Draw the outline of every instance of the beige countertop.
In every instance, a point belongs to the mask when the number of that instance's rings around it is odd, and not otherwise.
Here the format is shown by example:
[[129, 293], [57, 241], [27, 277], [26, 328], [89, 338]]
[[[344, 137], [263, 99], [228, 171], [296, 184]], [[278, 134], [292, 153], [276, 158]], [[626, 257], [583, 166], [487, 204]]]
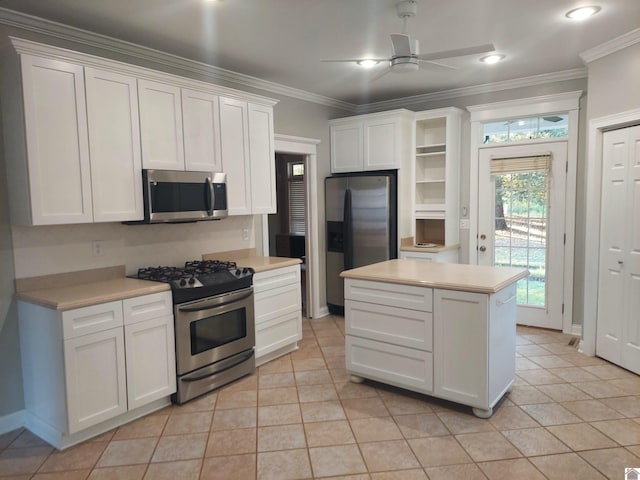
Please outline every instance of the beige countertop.
[[128, 298], [164, 291], [170, 291], [170, 284], [135, 279], [131, 278], [121, 277], [73, 285], [25, 291], [16, 293], [16, 299], [40, 305], [49, 308], [62, 311]]
[[258, 273], [280, 268], [301, 264], [301, 260], [297, 258], [262, 256], [258, 256], [251, 254], [247, 255], [245, 251], [223, 252], [203, 254], [202, 257], [203, 260], [216, 259], [236, 262], [239, 267], [248, 267], [253, 268], [256, 273]]
[[341, 273], [341, 277], [348, 278], [411, 285], [483, 293], [495, 293], [529, 274], [528, 270], [519, 268], [482, 266], [464, 264], [425, 262], [417, 260], [391, 260], [345, 271]]

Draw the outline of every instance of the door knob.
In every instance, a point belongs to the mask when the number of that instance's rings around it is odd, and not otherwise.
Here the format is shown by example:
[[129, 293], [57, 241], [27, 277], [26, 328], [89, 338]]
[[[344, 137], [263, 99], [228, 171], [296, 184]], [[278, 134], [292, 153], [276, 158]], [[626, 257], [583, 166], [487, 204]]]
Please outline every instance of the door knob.
[[481, 240], [485, 240], [486, 239], [486, 235], [485, 234], [481, 234], [480, 237]]
[[617, 262], [619, 265], [623, 265], [623, 261], [622, 260], [618, 260]]
[[486, 251], [486, 247], [484, 246], [480, 246], [479, 249], [481, 252], [485, 252]]

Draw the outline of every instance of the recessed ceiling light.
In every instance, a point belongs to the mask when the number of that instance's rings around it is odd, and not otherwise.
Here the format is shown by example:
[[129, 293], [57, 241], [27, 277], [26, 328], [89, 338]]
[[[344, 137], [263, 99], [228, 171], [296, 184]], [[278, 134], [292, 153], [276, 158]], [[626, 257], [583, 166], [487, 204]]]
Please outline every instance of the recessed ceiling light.
[[566, 17], [573, 20], [583, 20], [594, 15], [600, 11], [602, 7], [596, 6], [585, 6], [583, 7], [576, 8], [569, 11], [565, 14]]
[[505, 55], [501, 54], [492, 54], [481, 58], [480, 61], [487, 64], [493, 64], [497, 63], [505, 58]]
[[371, 68], [378, 64], [379, 62], [378, 60], [368, 59], [364, 59], [356, 62], [358, 65], [364, 68]]

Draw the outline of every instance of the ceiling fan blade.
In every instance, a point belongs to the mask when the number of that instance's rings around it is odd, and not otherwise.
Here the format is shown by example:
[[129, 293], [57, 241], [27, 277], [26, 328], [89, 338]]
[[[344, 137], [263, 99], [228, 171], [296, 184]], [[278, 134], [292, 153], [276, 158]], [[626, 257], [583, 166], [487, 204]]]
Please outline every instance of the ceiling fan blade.
[[446, 69], [458, 70], [459, 68], [460, 67], [453, 66], [435, 61], [427, 60], [418, 60], [423, 63], [427, 63], [435, 65], [441, 67], [448, 68]]
[[401, 56], [399, 57], [410, 56], [412, 55], [409, 35], [404, 34], [392, 34], [390, 35], [394, 53], [394, 57]]
[[422, 54], [417, 56], [419, 60], [430, 61], [448, 58], [486, 53], [494, 51], [495, 49], [492, 43], [483, 45], [475, 46], [452, 50], [436, 52], [426, 54]]
[[324, 62], [350, 62], [355, 63], [360, 62], [364, 60], [370, 60], [378, 62], [382, 62], [389, 61], [389, 59], [387, 58], [356, 58], [352, 59], [322, 59], [319, 61]]

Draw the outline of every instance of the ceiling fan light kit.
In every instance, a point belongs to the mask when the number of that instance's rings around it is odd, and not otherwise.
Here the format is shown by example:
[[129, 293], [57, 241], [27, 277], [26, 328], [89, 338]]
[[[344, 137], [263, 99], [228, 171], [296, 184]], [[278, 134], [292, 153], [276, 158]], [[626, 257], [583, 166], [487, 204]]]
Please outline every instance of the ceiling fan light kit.
[[601, 7], [594, 5], [589, 5], [591, 6], [586, 6], [575, 8], [567, 12], [565, 15], [569, 19], [578, 21], [586, 19], [594, 15], [600, 11]]
[[495, 64], [501, 61], [505, 58], [505, 55], [501, 54], [490, 54], [492, 55], [488, 55], [481, 58], [480, 59], [481, 62], [487, 64]]

